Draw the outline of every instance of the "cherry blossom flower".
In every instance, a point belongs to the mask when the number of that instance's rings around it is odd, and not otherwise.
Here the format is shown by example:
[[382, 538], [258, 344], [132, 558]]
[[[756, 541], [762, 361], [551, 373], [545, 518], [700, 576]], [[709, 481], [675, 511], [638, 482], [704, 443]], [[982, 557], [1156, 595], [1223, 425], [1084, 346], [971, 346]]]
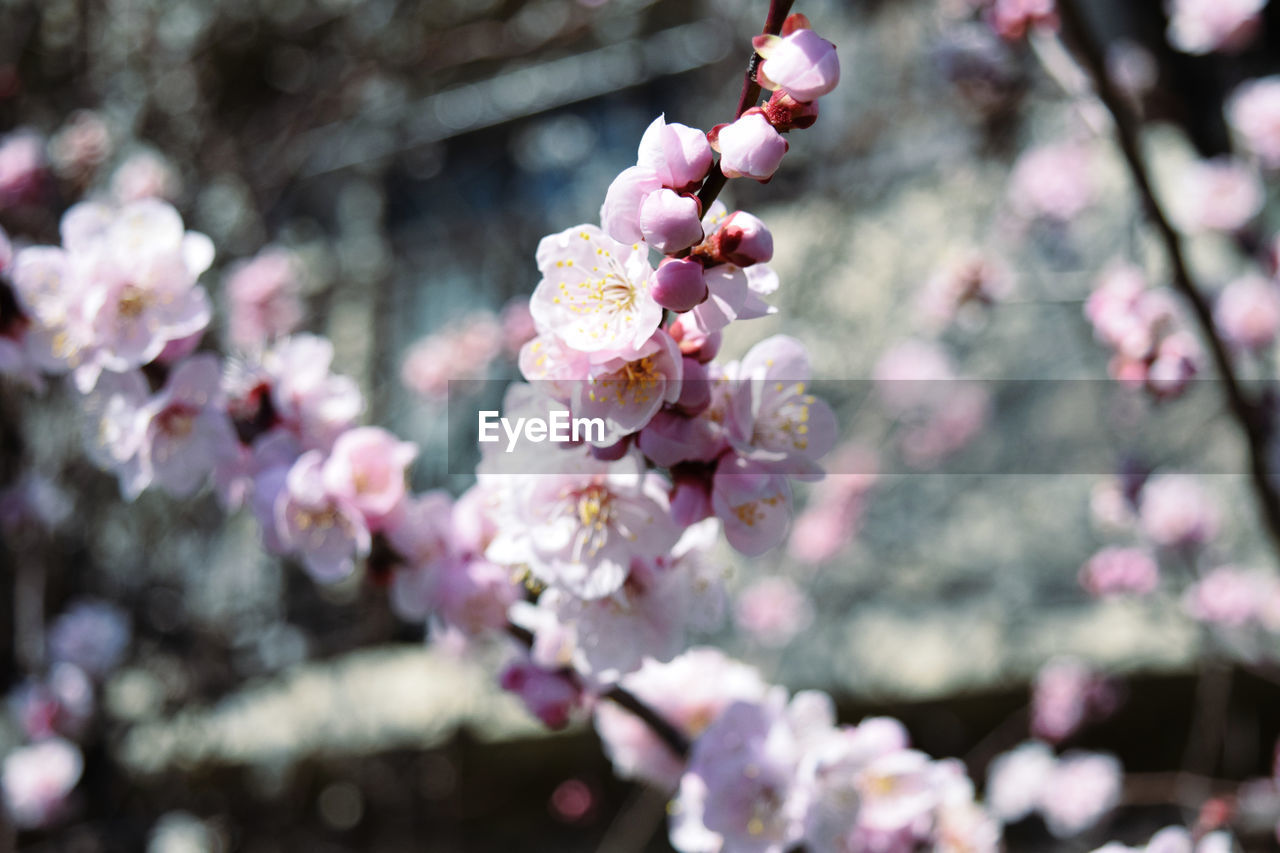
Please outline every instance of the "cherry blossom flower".
[[1047, 745], [1038, 741], [1029, 741], [993, 759], [987, 773], [986, 801], [994, 816], [1005, 824], [1021, 820], [1036, 811], [1056, 764], [1056, 757]]
[[[701, 647], [691, 649], [664, 664], [649, 658], [634, 672], [622, 678], [621, 685], [692, 739], [696, 739], [733, 701], [760, 701], [769, 687], [755, 668], [728, 658], [718, 649]], [[685, 766], [644, 722], [611, 703], [600, 703], [595, 709], [595, 726], [616, 772], [622, 777], [644, 780], [664, 789], [675, 791]]]
[[351, 428], [365, 406], [358, 385], [349, 377], [330, 373], [334, 353], [331, 341], [311, 335], [300, 334], [279, 341], [262, 356], [262, 367], [269, 380], [271, 406], [281, 423], [297, 437], [305, 449], [328, 450], [339, 435]]
[[79, 749], [69, 741], [59, 738], [49, 738], [10, 752], [4, 759], [0, 779], [5, 807], [14, 824], [23, 829], [39, 828], [51, 824], [63, 814], [68, 797], [80, 779], [83, 769], [83, 759]]
[[340, 581], [355, 570], [355, 559], [367, 556], [371, 547], [370, 533], [363, 516], [358, 508], [341, 496], [330, 493], [325, 486], [323, 453], [312, 450], [301, 455], [289, 470], [274, 504], [275, 524], [282, 545], [299, 556], [308, 572], [320, 583]]
[[[744, 211], [736, 211], [715, 220], [714, 230], [708, 238], [705, 248], [699, 246], [699, 254], [708, 257], [716, 264], [732, 264], [744, 268], [771, 260], [774, 251], [772, 234], [762, 221], [753, 215]], [[704, 218], [704, 228], [708, 223], [708, 218]]]
[[1072, 658], [1054, 658], [1041, 667], [1034, 680], [1031, 708], [1031, 728], [1033, 735], [1051, 743], [1058, 743], [1073, 735], [1086, 721], [1103, 718], [1113, 711], [1118, 700], [1112, 685], [1082, 662]]
[[788, 143], [758, 108], [753, 108], [731, 123], [713, 129], [712, 147], [721, 153], [720, 169], [729, 178], [747, 177], [762, 181], [768, 181], [776, 171], [789, 147]]
[[1157, 474], [1147, 482], [1142, 491], [1139, 507], [1141, 529], [1151, 541], [1160, 546], [1183, 547], [1202, 544], [1216, 536], [1219, 523], [1218, 511], [1198, 479], [1187, 474]]
[[154, 151], [144, 150], [129, 156], [116, 170], [112, 177], [110, 186], [111, 194], [116, 202], [124, 204], [151, 198], [174, 202], [182, 193], [182, 181], [169, 161]]
[[[402, 362], [401, 379], [404, 385], [417, 394], [429, 399], [437, 399], [446, 395], [449, 380], [469, 378], [483, 378], [503, 345], [509, 345], [514, 341], [502, 339], [504, 332], [495, 318], [486, 312], [475, 312], [439, 331], [424, 337], [410, 347]], [[523, 338], [525, 333], [523, 329], [516, 334]]]
[[323, 468], [324, 485], [328, 494], [351, 506], [361, 513], [367, 526], [372, 530], [380, 529], [406, 495], [406, 471], [418, 452], [417, 445], [400, 441], [386, 430], [376, 427], [358, 427], [342, 433], [335, 441]]
[[554, 335], [574, 350], [591, 354], [594, 360], [606, 361], [623, 352], [639, 349], [659, 327], [663, 311], [649, 293], [651, 269], [642, 244], [626, 245], [613, 240], [593, 225], [581, 225], [544, 238], [539, 244], [537, 258], [542, 278], [532, 296], [531, 309], [540, 332]]
[[704, 276], [704, 267], [693, 259], [668, 258], [663, 260], [654, 275], [651, 291], [656, 302], [664, 308], [681, 313], [691, 310], [707, 298], [708, 289]]
[[1280, 168], [1280, 74], [1248, 81], [1240, 85], [1231, 95], [1226, 108], [1229, 123], [1242, 139], [1246, 148], [1258, 157], [1264, 167], [1271, 169]]
[[1068, 752], [1059, 759], [1051, 774], [1043, 792], [1040, 807], [1047, 827], [1052, 834], [1060, 838], [1075, 836], [1093, 827], [1120, 801], [1123, 768], [1114, 756], [1098, 753]]
[[299, 259], [289, 250], [282, 247], [269, 247], [250, 260], [236, 264], [230, 270], [225, 283], [228, 301], [228, 333], [233, 344], [244, 349], [259, 350], [273, 340], [287, 335], [294, 331], [302, 319], [302, 306], [300, 298], [302, 271]]
[[47, 175], [44, 139], [35, 131], [28, 129], [21, 129], [0, 138], [0, 210], [32, 203], [38, 200], [43, 192]]
[[812, 603], [795, 582], [783, 576], [773, 576], [760, 579], [743, 590], [738, 596], [734, 612], [734, 621], [738, 628], [763, 645], [771, 647], [783, 647], [812, 624], [814, 616]]
[[1272, 575], [1266, 572], [1227, 565], [1214, 568], [1187, 589], [1183, 599], [1183, 606], [1192, 617], [1200, 621], [1230, 628], [1242, 628], [1259, 622], [1264, 614], [1266, 605], [1280, 590], [1280, 582]]
[[678, 191], [686, 192], [696, 190], [709, 171], [712, 161], [712, 151], [704, 133], [698, 129], [675, 123], [667, 123], [664, 115], [660, 115], [648, 127], [642, 137], [638, 147], [637, 164], [652, 171], [658, 178], [662, 186]]
[[1146, 549], [1133, 547], [1108, 547], [1100, 550], [1089, 559], [1080, 570], [1079, 578], [1082, 586], [1092, 595], [1099, 597], [1129, 594], [1141, 596], [1149, 594], [1155, 590], [1159, 580], [1159, 568], [1153, 556]]
[[49, 142], [48, 151], [54, 170], [61, 176], [80, 182], [87, 182], [112, 153], [112, 138], [107, 124], [99, 114], [90, 110], [78, 110], [72, 114]]
[[1261, 24], [1260, 13], [1269, 0], [1169, 0], [1169, 25], [1167, 35], [1169, 43], [1178, 50], [1192, 54], [1204, 54], [1217, 51], [1237, 52], [1252, 42]]
[[523, 478], [509, 485], [496, 510], [498, 532], [486, 552], [487, 558], [501, 565], [527, 565], [535, 578], [586, 599], [601, 598], [622, 588], [633, 560], [659, 557], [671, 550], [679, 534], [670, 516], [666, 488], [658, 476], [646, 473], [637, 454], [629, 454], [617, 462], [598, 461], [584, 451], [562, 450], [553, 473]]
[[176, 367], [161, 391], [138, 411], [143, 424], [138, 452], [140, 477], [131, 484], [134, 489], [154, 482], [175, 497], [188, 497], [200, 488], [236, 439], [226, 410], [221, 388], [220, 366], [215, 356], [206, 354], [194, 356]]
[[726, 539], [734, 549], [748, 556], [757, 556], [781, 543], [785, 538], [791, 520], [792, 491], [787, 477], [773, 472], [763, 464], [732, 454], [725, 454], [717, 464], [712, 485], [712, 506], [716, 516], [723, 521]]
[[934, 328], [942, 328], [959, 318], [966, 309], [989, 306], [1007, 297], [1013, 291], [1012, 274], [1002, 262], [978, 251], [969, 251], [949, 261], [932, 275], [921, 290], [918, 302], [921, 314]]
[[1015, 165], [1010, 180], [1010, 199], [1015, 210], [1028, 218], [1042, 217], [1056, 222], [1067, 223], [1077, 218], [1094, 203], [1096, 192], [1092, 174], [1091, 150], [1081, 143], [1066, 142], [1046, 145], [1030, 149], [1021, 156]]
[[800, 102], [810, 102], [834, 90], [840, 79], [840, 66], [835, 46], [816, 34], [812, 29], [801, 27], [783, 37], [764, 35], [755, 37], [753, 45], [764, 61], [760, 64], [758, 78], [763, 87], [772, 91], [782, 89]]
[[1243, 349], [1256, 351], [1271, 345], [1280, 331], [1280, 283], [1256, 275], [1247, 275], [1228, 284], [1219, 295], [1215, 309], [1215, 319], [1223, 335], [1233, 344]]
[[1227, 157], [1193, 163], [1182, 176], [1178, 193], [1173, 197], [1172, 213], [1181, 228], [1191, 233], [1207, 231], [1233, 232], [1242, 229], [1262, 210], [1265, 198], [1262, 182], [1253, 168]]
[[595, 443], [605, 447], [646, 426], [663, 405], [675, 403], [680, 397], [683, 375], [683, 361], [676, 343], [666, 332], [659, 330], [638, 350], [593, 367], [583, 381], [574, 383], [570, 405], [575, 417], [600, 418], [605, 422], [604, 436]]

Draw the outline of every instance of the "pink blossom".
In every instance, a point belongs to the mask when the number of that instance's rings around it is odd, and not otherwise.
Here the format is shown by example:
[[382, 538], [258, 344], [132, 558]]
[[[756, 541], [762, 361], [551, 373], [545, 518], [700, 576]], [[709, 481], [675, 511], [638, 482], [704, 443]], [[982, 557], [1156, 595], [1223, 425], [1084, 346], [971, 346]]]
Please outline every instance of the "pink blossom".
[[1122, 784], [1123, 768], [1114, 756], [1098, 753], [1072, 752], [1064, 755], [1059, 759], [1042, 792], [1040, 807], [1049, 831], [1056, 837], [1063, 838], [1075, 836], [1093, 827], [1119, 802]]
[[810, 28], [799, 28], [784, 37], [772, 36], [757, 36], [753, 41], [754, 48], [764, 59], [759, 68], [759, 79], [762, 85], [771, 91], [781, 89], [800, 102], [811, 102], [833, 90], [840, 80], [840, 66], [835, 45], [819, 36]]
[[692, 196], [680, 195], [667, 188], [661, 188], [646, 195], [639, 211], [639, 223], [644, 242], [660, 252], [671, 255], [702, 241], [703, 235], [698, 201]]
[[1091, 150], [1081, 143], [1066, 142], [1041, 146], [1025, 152], [1015, 164], [1010, 181], [1010, 197], [1014, 209], [1026, 217], [1042, 217], [1063, 223], [1073, 221], [1094, 203], [1096, 193], [1092, 172]]
[[1225, 337], [1238, 347], [1251, 350], [1259, 350], [1273, 344], [1280, 329], [1280, 283], [1254, 274], [1236, 280], [1226, 286], [1218, 297], [1215, 313], [1217, 324]]
[[1228, 157], [1192, 163], [1182, 178], [1178, 194], [1174, 197], [1173, 212], [1181, 228], [1192, 233], [1207, 231], [1233, 232], [1242, 229], [1262, 210], [1265, 197], [1261, 180], [1253, 169]]
[[80, 182], [88, 181], [111, 154], [112, 150], [111, 133], [106, 123], [99, 114], [89, 110], [78, 110], [71, 115], [50, 141], [48, 148], [51, 160], [58, 174]]
[[270, 381], [270, 398], [273, 409], [283, 425], [296, 436], [304, 449], [328, 450], [338, 436], [351, 428], [365, 406], [358, 386], [352, 378], [330, 372], [334, 353], [331, 341], [313, 335], [301, 334], [280, 340], [263, 355], [262, 366]]
[[274, 503], [275, 524], [282, 545], [299, 556], [309, 574], [320, 583], [340, 581], [354, 571], [356, 558], [362, 558], [369, 553], [371, 545], [370, 532], [359, 509], [340, 496], [329, 493], [325, 487], [324, 456], [315, 450], [302, 454], [288, 471], [282, 488]]
[[159, 154], [148, 150], [131, 155], [116, 170], [111, 180], [111, 195], [118, 203], [125, 204], [150, 198], [174, 201], [182, 194], [181, 180], [173, 166]]
[[475, 312], [435, 333], [425, 336], [410, 347], [403, 360], [401, 370], [401, 380], [407, 388], [426, 398], [440, 398], [446, 394], [450, 379], [482, 378], [487, 374], [489, 366], [500, 351], [502, 330], [493, 316], [486, 312]]
[[683, 361], [676, 343], [666, 332], [660, 330], [638, 350], [593, 367], [583, 381], [574, 383], [570, 405], [575, 417], [601, 418], [606, 423], [603, 441], [594, 442], [603, 447], [644, 428], [664, 404], [673, 404], [679, 399], [683, 375]]
[[1034, 680], [1031, 710], [1031, 728], [1034, 735], [1051, 743], [1058, 743], [1072, 735], [1088, 720], [1104, 717], [1113, 711], [1117, 700], [1111, 685], [1082, 662], [1072, 658], [1055, 658], [1041, 667]]
[[234, 265], [230, 271], [225, 284], [229, 305], [228, 328], [232, 344], [250, 350], [260, 349], [272, 340], [290, 334], [302, 320], [300, 293], [302, 272], [299, 260], [291, 251], [280, 247], [269, 247], [250, 260]]
[[726, 264], [712, 267], [704, 271], [704, 278], [708, 291], [707, 298], [687, 313], [680, 315], [679, 321], [684, 328], [706, 335], [721, 331], [736, 319], [748, 319], [746, 311], [751, 295], [751, 280], [745, 271], [734, 265]]
[[571, 665], [595, 683], [611, 683], [640, 668], [645, 660], [669, 661], [685, 646], [688, 631], [708, 631], [718, 627], [724, 608], [723, 570], [706, 556], [720, 531], [715, 521], [707, 521], [688, 529], [668, 557], [633, 561], [624, 586], [610, 597], [586, 601], [553, 588], [541, 594], [536, 606], [518, 604], [511, 609], [512, 620], [535, 633], [532, 660], [546, 667]]
[[453, 500], [446, 491], [436, 490], [405, 498], [397, 503], [394, 511], [384, 518], [382, 531], [396, 552], [411, 565], [429, 566], [447, 558], [453, 552]]
[[1141, 493], [1139, 511], [1141, 529], [1157, 546], [1182, 547], [1202, 544], [1216, 536], [1219, 524], [1219, 513], [1199, 481], [1192, 476], [1179, 474], [1159, 474], [1148, 480]]
[[388, 431], [378, 427], [359, 427], [345, 432], [337, 438], [323, 468], [324, 487], [329, 494], [359, 511], [370, 529], [377, 531], [405, 497], [407, 469], [419, 451], [415, 444], [400, 441]]
[[717, 517], [724, 522], [726, 539], [734, 549], [748, 556], [757, 556], [778, 545], [785, 539], [791, 517], [792, 495], [790, 484], [786, 477], [772, 472], [762, 464], [733, 454], [726, 454], [717, 465], [713, 479], [712, 506]]
[[1212, 570], [1186, 590], [1182, 604], [1190, 615], [1199, 621], [1232, 628], [1243, 628], [1260, 621], [1268, 600], [1274, 598], [1280, 585], [1274, 576], [1262, 571], [1252, 571], [1233, 566], [1221, 566]]
[[624, 243], [640, 242], [643, 238], [640, 222], [640, 210], [647, 197], [663, 187], [662, 180], [653, 169], [637, 165], [623, 170], [610, 184], [601, 209], [600, 218], [604, 232], [609, 238]]
[[704, 268], [697, 260], [668, 258], [662, 261], [654, 275], [651, 291], [656, 302], [664, 308], [680, 313], [687, 312], [702, 302], [708, 296], [708, 289], [704, 277]]
[[713, 147], [721, 153], [720, 169], [729, 178], [747, 177], [762, 181], [768, 181], [776, 171], [789, 147], [788, 142], [769, 123], [761, 111], [752, 109], [730, 124], [718, 126], [714, 131]]
[[1048, 746], [1038, 741], [1028, 741], [994, 759], [987, 772], [986, 802], [995, 817], [1006, 824], [1016, 822], [1038, 810], [1056, 764], [1056, 757]]
[[1271, 169], [1280, 168], [1280, 74], [1248, 81], [1242, 84], [1232, 93], [1226, 108], [1228, 121], [1242, 139], [1246, 148], [1258, 157], [1264, 167]]
[[681, 192], [695, 191], [709, 171], [712, 160], [712, 152], [705, 133], [697, 129], [676, 123], [666, 123], [664, 115], [660, 115], [649, 125], [640, 141], [637, 160], [639, 166], [650, 170], [657, 176], [662, 186]]
[[521, 295], [509, 300], [502, 309], [499, 319], [502, 335], [504, 352], [513, 357], [518, 354], [523, 345], [536, 336], [537, 332], [529, 305], [529, 300]]
[[556, 461], [554, 472], [535, 477], [515, 478], [498, 498], [496, 510], [497, 532], [486, 552], [487, 558], [500, 565], [527, 565], [534, 576], [545, 583], [561, 587], [582, 598], [601, 598], [621, 589], [634, 559], [656, 558], [669, 552], [679, 535], [671, 519], [665, 486], [656, 475], [646, 473], [638, 455], [629, 455], [616, 462], [598, 461], [585, 452], [564, 450]]
[[789, 555], [802, 563], [817, 564], [833, 559], [856, 536], [869, 494], [877, 479], [877, 460], [873, 452], [859, 444], [847, 444], [840, 450], [828, 466], [830, 473], [815, 487], [806, 510], [797, 517], [788, 545]]
[[501, 675], [500, 682], [503, 689], [515, 693], [524, 703], [530, 712], [550, 729], [561, 729], [567, 726], [574, 711], [585, 703], [583, 693], [572, 677], [563, 673], [544, 669], [526, 661], [516, 661], [509, 665]]
[[143, 423], [139, 455], [140, 477], [131, 484], [133, 490], [154, 482], [176, 497], [190, 496], [199, 488], [236, 440], [221, 391], [220, 367], [216, 357], [207, 354], [194, 356], [176, 367], [161, 391], [138, 411]]
[[152, 482], [151, 472], [143, 463], [140, 451], [145, 438], [148, 421], [141, 413], [150, 400], [147, 380], [137, 370], [124, 373], [104, 373], [90, 393], [82, 399], [82, 432], [85, 448], [91, 460], [104, 470], [113, 471], [118, 477], [122, 494], [132, 501]]
[[744, 211], [737, 211], [724, 218], [708, 239], [706, 246], [698, 249], [699, 254], [705, 249], [710, 258], [716, 263], [728, 263], [744, 268], [771, 260], [773, 253], [773, 235], [760, 219]]
[[0, 138], [0, 210], [32, 203], [38, 200], [43, 191], [46, 179], [45, 143], [43, 138], [33, 130], [21, 129]]
[[783, 576], [769, 576], [754, 582], [739, 594], [735, 608], [735, 625], [761, 644], [771, 647], [783, 647], [812, 624], [814, 617], [813, 607], [808, 597], [795, 582]]
[[[647, 704], [692, 739], [696, 739], [734, 700], [760, 701], [767, 691], [767, 685], [755, 668], [727, 658], [720, 650], [712, 648], [692, 648], [665, 664], [649, 659], [635, 672], [622, 678], [621, 685]], [[645, 723], [607, 701], [595, 708], [595, 726], [616, 772], [623, 777], [647, 781], [667, 790], [675, 790], [684, 765]]]
[[811, 370], [805, 347], [796, 339], [781, 335], [775, 335], [755, 345], [736, 367], [736, 380], [730, 405], [730, 440], [737, 453], [769, 469], [799, 477], [821, 474], [821, 468], [817, 461], [831, 450], [835, 443], [838, 428], [834, 413], [824, 401], [806, 392]]
[[74, 744], [60, 738], [50, 738], [10, 752], [4, 759], [0, 780], [5, 806], [14, 824], [20, 828], [29, 829], [44, 827], [56, 821], [65, 811], [68, 797], [80, 779], [83, 769], [83, 759], [79, 750]]
[[994, 0], [990, 9], [989, 15], [993, 28], [1004, 38], [1014, 40], [1023, 38], [1031, 29], [1038, 27], [1056, 28], [1058, 21], [1055, 0]]
[[574, 350], [591, 354], [595, 360], [606, 361], [620, 353], [640, 348], [660, 326], [663, 311], [649, 293], [651, 270], [644, 246], [618, 243], [592, 225], [581, 225], [544, 238], [539, 244], [537, 258], [542, 277], [531, 299], [531, 310], [540, 332], [554, 335]]
[[1159, 568], [1153, 556], [1144, 548], [1122, 547], [1108, 547], [1100, 550], [1089, 559], [1080, 570], [1079, 578], [1082, 586], [1092, 595], [1099, 597], [1129, 594], [1141, 596], [1147, 595], [1154, 591], [1159, 579]]
[[1237, 52], [1253, 41], [1261, 24], [1260, 13], [1269, 0], [1169, 0], [1169, 25], [1167, 35], [1169, 43], [1178, 50], [1192, 54], [1204, 54], [1216, 51]]

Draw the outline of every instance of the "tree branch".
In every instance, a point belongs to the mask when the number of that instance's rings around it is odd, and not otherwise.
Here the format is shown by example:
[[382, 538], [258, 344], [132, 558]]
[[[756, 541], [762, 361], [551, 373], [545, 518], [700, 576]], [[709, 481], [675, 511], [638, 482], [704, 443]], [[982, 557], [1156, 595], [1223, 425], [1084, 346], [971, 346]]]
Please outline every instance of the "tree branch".
[[1280, 497], [1270, 481], [1266, 460], [1273, 426], [1263, 406], [1246, 395], [1226, 345], [1218, 334], [1209, 302], [1193, 277], [1186, 259], [1181, 237], [1162, 209], [1153, 190], [1149, 171], [1140, 148], [1140, 123], [1130, 112], [1124, 100], [1108, 76], [1103, 50], [1095, 40], [1080, 10], [1078, 0], [1061, 0], [1058, 5], [1064, 35], [1075, 48], [1080, 61], [1092, 79], [1097, 95], [1113, 118], [1118, 142], [1147, 214], [1158, 232], [1170, 262], [1174, 287], [1188, 302], [1223, 385], [1230, 413], [1244, 434], [1248, 451], [1251, 482], [1257, 498], [1264, 525], [1276, 553], [1280, 556]]

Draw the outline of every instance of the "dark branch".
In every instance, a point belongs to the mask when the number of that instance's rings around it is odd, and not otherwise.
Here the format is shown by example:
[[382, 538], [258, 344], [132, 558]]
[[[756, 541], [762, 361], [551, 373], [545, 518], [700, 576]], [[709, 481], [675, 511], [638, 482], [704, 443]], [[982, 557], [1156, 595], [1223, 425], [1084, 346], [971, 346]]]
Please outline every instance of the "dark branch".
[[1109, 78], [1102, 48], [1095, 40], [1080, 10], [1078, 0], [1061, 0], [1059, 10], [1063, 31], [1094, 83], [1098, 96], [1113, 118], [1120, 147], [1147, 214], [1159, 233], [1171, 265], [1174, 285], [1189, 304], [1222, 382], [1230, 412], [1245, 436], [1249, 454], [1251, 480], [1273, 548], [1280, 554], [1280, 496], [1270, 482], [1267, 459], [1272, 429], [1264, 407], [1248, 398], [1239, 380], [1231, 356], [1214, 323], [1211, 306], [1190, 272], [1180, 236], [1157, 201], [1140, 147], [1140, 125]]

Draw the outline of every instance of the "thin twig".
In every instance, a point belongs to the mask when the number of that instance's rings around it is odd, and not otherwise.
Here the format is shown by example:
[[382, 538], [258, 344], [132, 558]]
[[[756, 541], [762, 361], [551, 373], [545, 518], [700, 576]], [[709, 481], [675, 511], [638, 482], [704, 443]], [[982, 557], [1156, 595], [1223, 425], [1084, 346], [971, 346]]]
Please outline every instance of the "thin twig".
[[[756, 74], [762, 57], [753, 49], [744, 78], [743, 86], [734, 118], [739, 118], [749, 109], [757, 105], [762, 89]], [[704, 212], [708, 210], [728, 181], [717, 160], [712, 166], [709, 174], [698, 194], [698, 199]], [[769, 13], [762, 34], [778, 36], [795, 0], [772, 0]]]
[[1118, 142], [1147, 214], [1158, 231], [1171, 264], [1174, 286], [1188, 302], [1224, 387], [1229, 409], [1244, 435], [1248, 449], [1251, 480], [1273, 548], [1280, 556], [1280, 496], [1272, 486], [1267, 471], [1268, 446], [1271, 436], [1271, 423], [1262, 406], [1248, 398], [1242, 386], [1227, 348], [1217, 331], [1209, 302], [1191, 274], [1180, 236], [1158, 203], [1140, 147], [1140, 125], [1109, 78], [1103, 53], [1082, 16], [1077, 0], [1064, 0], [1058, 4], [1064, 34], [1075, 48], [1081, 62], [1092, 78], [1097, 95], [1113, 118]]

